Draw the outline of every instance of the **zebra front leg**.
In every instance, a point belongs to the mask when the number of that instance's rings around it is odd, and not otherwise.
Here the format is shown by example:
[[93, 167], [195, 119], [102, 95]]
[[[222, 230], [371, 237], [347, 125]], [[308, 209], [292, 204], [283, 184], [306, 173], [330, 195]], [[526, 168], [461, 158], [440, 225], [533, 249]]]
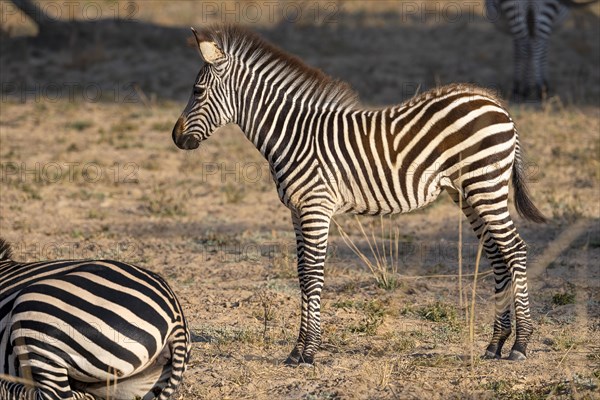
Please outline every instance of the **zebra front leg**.
[[284, 363], [287, 365], [296, 366], [299, 364], [304, 349], [305, 339], [306, 337], [308, 317], [308, 300], [305, 293], [302, 276], [303, 276], [304, 254], [304, 242], [302, 236], [301, 222], [294, 210], [291, 214], [296, 238], [297, 262], [297, 271], [301, 293], [301, 320], [298, 338], [294, 348]]
[[324, 264], [327, 248], [327, 239], [331, 215], [323, 212], [322, 206], [317, 209], [305, 209], [292, 212], [292, 217], [296, 233], [299, 281], [302, 294], [302, 312], [300, 328], [297, 344], [286, 361], [287, 364], [310, 365], [314, 364], [314, 357], [321, 343], [320, 311], [321, 293], [324, 280]]

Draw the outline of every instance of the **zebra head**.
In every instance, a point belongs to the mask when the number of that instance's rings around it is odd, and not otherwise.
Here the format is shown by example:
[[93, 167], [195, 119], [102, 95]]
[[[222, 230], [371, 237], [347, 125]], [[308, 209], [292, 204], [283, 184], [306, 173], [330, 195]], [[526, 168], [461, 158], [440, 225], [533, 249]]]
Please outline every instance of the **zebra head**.
[[189, 150], [198, 148], [201, 142], [206, 139], [218, 128], [233, 121], [233, 102], [230, 95], [231, 91], [227, 85], [226, 75], [227, 57], [216, 42], [211, 40], [205, 32], [200, 34], [192, 27], [201, 56], [205, 62], [196, 79], [192, 93], [185, 109], [173, 128], [172, 137], [174, 142], [180, 149]]

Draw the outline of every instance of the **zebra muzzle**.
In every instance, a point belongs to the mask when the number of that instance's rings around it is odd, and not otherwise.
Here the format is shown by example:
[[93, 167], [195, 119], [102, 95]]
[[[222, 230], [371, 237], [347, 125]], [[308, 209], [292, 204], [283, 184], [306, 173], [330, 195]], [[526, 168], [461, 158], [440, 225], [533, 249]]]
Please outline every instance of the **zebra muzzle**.
[[184, 134], [184, 118], [180, 117], [177, 121], [173, 129], [172, 136], [174, 142], [178, 148], [185, 150], [190, 150], [198, 148], [200, 144], [200, 139], [198, 135], [188, 134]]

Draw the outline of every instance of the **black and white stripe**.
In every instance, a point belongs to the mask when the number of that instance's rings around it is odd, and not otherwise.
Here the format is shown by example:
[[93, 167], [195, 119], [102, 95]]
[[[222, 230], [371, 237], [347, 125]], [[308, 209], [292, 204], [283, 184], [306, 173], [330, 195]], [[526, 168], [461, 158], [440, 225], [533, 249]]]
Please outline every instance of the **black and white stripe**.
[[570, 7], [586, 5], [598, 0], [589, 1], [582, 3], [565, 0], [486, 0], [485, 6], [488, 19], [494, 23], [499, 29], [510, 34], [513, 40], [513, 61], [514, 65], [513, 78], [513, 99], [518, 100], [525, 100], [532, 97], [537, 100], [541, 100], [548, 92], [547, 57], [551, 34], [564, 20], [569, 14]]
[[[0, 375], [0, 398], [5, 400], [94, 398], [127, 399], [167, 399], [179, 385], [188, 360], [190, 349], [190, 336], [180, 304], [167, 283], [156, 274], [133, 265], [111, 260], [68, 260], [22, 263], [12, 260], [8, 244], [0, 239]], [[15, 380], [8, 377], [23, 378], [36, 386], [24, 385], [22, 380]]]
[[524, 182], [518, 137], [513, 121], [497, 98], [482, 89], [470, 86], [454, 85], [427, 92], [401, 105], [373, 110], [361, 108], [349, 87], [326, 76], [266, 43], [252, 33], [231, 27], [221, 27], [196, 34], [201, 53], [206, 62], [199, 74], [189, 102], [173, 131], [174, 142], [182, 149], [196, 148], [219, 127], [227, 123], [236, 123], [269, 162], [280, 199], [290, 209], [297, 240], [298, 272], [302, 296], [302, 316], [297, 344], [288, 359], [288, 363], [312, 363], [321, 339], [320, 316], [320, 298], [324, 280], [324, 265], [330, 221], [335, 214], [350, 213], [375, 215], [406, 212], [425, 206], [446, 189], [456, 202], [463, 196], [463, 210], [478, 237], [484, 236], [486, 250], [494, 269], [496, 280], [497, 303], [493, 337], [486, 354], [498, 358], [504, 342], [511, 332], [510, 309], [513, 303], [516, 310], [516, 339], [510, 359], [525, 359], [526, 347], [532, 331], [526, 279], [526, 247], [516, 230], [508, 211], [509, 181], [512, 174], [517, 210], [527, 218], [540, 222], [545, 220], [529, 199]]

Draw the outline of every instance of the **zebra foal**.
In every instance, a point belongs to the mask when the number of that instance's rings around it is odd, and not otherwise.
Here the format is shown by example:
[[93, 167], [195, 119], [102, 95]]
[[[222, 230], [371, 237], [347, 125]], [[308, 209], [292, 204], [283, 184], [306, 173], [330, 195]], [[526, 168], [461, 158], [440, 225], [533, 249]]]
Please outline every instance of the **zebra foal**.
[[503, 344], [511, 332], [511, 304], [516, 309], [516, 338], [509, 359], [525, 359], [527, 344], [532, 331], [526, 277], [526, 246], [518, 234], [508, 211], [509, 180], [512, 174], [517, 211], [527, 218], [541, 223], [545, 219], [530, 200], [523, 178], [521, 155], [517, 132], [509, 115], [496, 98], [481, 88], [455, 85], [430, 91], [400, 105], [378, 109], [363, 109], [357, 104], [356, 96], [346, 84], [334, 80], [268, 44], [254, 34], [236, 27], [226, 26], [194, 32], [205, 64], [198, 74], [188, 103], [172, 132], [173, 141], [180, 149], [195, 149], [218, 128], [228, 123], [236, 123], [267, 160], [281, 200], [290, 210], [297, 241], [298, 273], [301, 292], [301, 320], [297, 343], [286, 362], [290, 364], [312, 364], [321, 339], [320, 304], [329, 226], [334, 214], [349, 213], [375, 215], [407, 212], [425, 206], [446, 189], [456, 203], [462, 202], [464, 212], [478, 237], [482, 237], [495, 274], [496, 304], [494, 332], [485, 355], [500, 358]]
[[156, 274], [132, 265], [112, 260], [66, 260], [23, 263], [12, 261], [10, 245], [0, 238], [0, 374], [21, 378], [34, 383], [34, 387], [23, 384], [22, 379], [12, 380], [0, 377], [0, 400], [96, 399], [103, 398], [128, 400], [137, 399], [168, 399], [180, 383], [190, 352], [190, 336], [180, 304], [167, 283]]
[[569, 14], [570, 8], [586, 6], [599, 0], [589, 0], [582, 2], [578, 2], [571, 0], [486, 0], [485, 5], [487, 17], [502, 31], [510, 34], [513, 40], [513, 91], [512, 98], [516, 100], [526, 100], [531, 97], [536, 100], [541, 100], [547, 95], [549, 88], [547, 73], [547, 56], [552, 32], [564, 21]]

